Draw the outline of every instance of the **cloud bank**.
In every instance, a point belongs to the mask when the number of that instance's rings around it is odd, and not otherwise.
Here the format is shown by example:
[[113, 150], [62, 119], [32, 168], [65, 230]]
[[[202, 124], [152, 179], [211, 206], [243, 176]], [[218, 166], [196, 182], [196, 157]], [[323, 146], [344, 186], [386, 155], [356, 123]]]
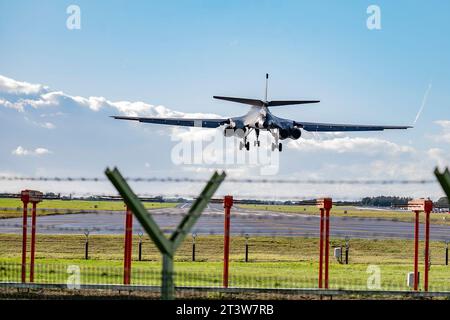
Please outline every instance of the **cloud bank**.
[[[191, 142], [210, 141], [217, 135], [223, 139], [222, 133], [214, 129], [209, 129], [142, 125], [134, 126], [132, 121], [119, 128], [106, 116], [116, 114], [132, 116], [203, 118], [219, 118], [218, 114], [186, 113], [140, 101], [112, 101], [104, 97], [70, 95], [58, 90], [51, 90], [48, 86], [19, 81], [0, 75], [0, 108], [4, 108], [5, 119], [11, 119], [10, 129], [3, 134], [11, 139], [4, 139], [2, 156], [9, 159], [0, 170], [25, 175], [43, 173], [53, 175], [98, 175], [104, 167], [112, 162], [126, 168], [130, 175], [138, 176], [144, 173], [137, 168], [135, 162], [145, 163], [146, 174], [174, 176], [209, 176], [211, 170], [226, 169], [230, 176], [251, 177], [258, 175], [258, 168], [247, 164], [234, 166], [215, 165], [215, 160], [225, 155], [236, 155], [237, 144], [229, 144], [221, 148], [205, 144], [202, 155], [204, 162], [211, 162], [212, 166], [202, 164], [195, 166], [176, 165], [170, 158], [170, 150], [181, 141]], [[445, 145], [431, 146], [424, 150], [416, 149], [413, 143], [406, 145], [386, 139], [385, 135], [360, 136], [345, 133], [312, 135], [305, 132], [301, 139], [294, 141], [284, 141], [285, 149], [280, 156], [280, 171], [276, 178], [321, 179], [409, 179], [429, 179], [436, 164], [442, 166], [447, 164]], [[229, 193], [256, 195], [289, 196], [331, 195], [336, 197], [352, 195], [356, 198], [369, 195], [392, 194], [427, 196], [441, 193], [440, 189], [431, 190], [412, 187], [384, 186], [380, 189], [368, 188], [355, 188], [351, 186], [334, 186], [335, 190], [324, 191], [323, 187], [277, 188], [251, 187], [228, 184]], [[435, 122], [442, 132], [432, 139], [441, 143], [450, 143], [450, 120], [442, 120]], [[125, 145], [133, 152], [139, 152], [141, 158], [132, 159], [115, 145]], [[163, 193], [183, 193], [184, 187], [178, 185], [165, 188]], [[16, 130], [27, 133], [27, 137], [10, 134]], [[16, 192], [17, 184], [2, 189]], [[270, 142], [262, 142], [261, 148], [270, 148]], [[52, 191], [61, 187], [52, 185], [47, 190]], [[144, 192], [151, 192], [151, 186], [145, 186]], [[69, 191], [77, 191], [74, 185]], [[172, 141], [162, 136], [170, 136]], [[162, 192], [157, 187], [155, 193]]]
[[48, 149], [40, 147], [36, 148], [32, 150], [28, 150], [22, 147], [23, 146], [18, 146], [17, 148], [12, 151], [12, 154], [18, 156], [38, 156], [48, 154], [52, 153], [48, 150]]
[[98, 111], [109, 108], [114, 109], [122, 114], [129, 116], [169, 117], [177, 117], [194, 118], [199, 117], [216, 118], [221, 117], [215, 114], [186, 113], [175, 111], [160, 105], [155, 106], [141, 101], [134, 102], [126, 101], [111, 101], [103, 97], [98, 97], [94, 96], [88, 97], [75, 96], [69, 95], [61, 91], [52, 91], [46, 86], [19, 81], [0, 75], [0, 106], [11, 108], [24, 112], [27, 108], [42, 109], [53, 106], [60, 106], [66, 103], [71, 102], [81, 107], [87, 108], [93, 111]]

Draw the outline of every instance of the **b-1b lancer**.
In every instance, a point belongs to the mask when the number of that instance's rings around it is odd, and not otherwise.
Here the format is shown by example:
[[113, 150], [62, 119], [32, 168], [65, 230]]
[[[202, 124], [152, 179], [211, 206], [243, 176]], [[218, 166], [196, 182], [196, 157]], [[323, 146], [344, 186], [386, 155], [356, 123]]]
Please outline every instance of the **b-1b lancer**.
[[239, 145], [240, 150], [244, 149], [249, 150], [251, 145], [248, 139], [249, 134], [254, 131], [256, 135], [255, 146], [260, 146], [259, 136], [261, 130], [265, 130], [271, 133], [274, 139], [271, 146], [272, 150], [282, 151], [282, 144], [279, 140], [292, 139], [296, 140], [301, 137], [303, 129], [309, 132], [343, 132], [366, 131], [382, 131], [392, 129], [404, 129], [413, 128], [410, 126], [388, 126], [372, 125], [340, 124], [296, 121], [277, 117], [271, 113], [270, 108], [280, 106], [318, 103], [320, 100], [275, 100], [269, 101], [267, 98], [268, 81], [269, 75], [266, 73], [265, 100], [232, 97], [216, 96], [212, 98], [250, 105], [251, 108], [245, 116], [217, 119], [167, 118], [155, 117], [145, 117], [111, 116], [116, 119], [137, 121], [145, 123], [193, 127], [214, 128], [224, 126], [224, 135], [227, 137], [236, 136], [242, 139]]

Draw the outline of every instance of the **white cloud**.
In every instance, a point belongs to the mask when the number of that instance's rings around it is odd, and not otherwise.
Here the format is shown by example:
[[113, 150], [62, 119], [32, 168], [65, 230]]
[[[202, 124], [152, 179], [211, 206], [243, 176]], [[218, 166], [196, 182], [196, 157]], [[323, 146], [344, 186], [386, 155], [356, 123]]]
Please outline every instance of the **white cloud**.
[[434, 122], [445, 129], [450, 130], [450, 120], [437, 120], [439, 121], [436, 121]]
[[288, 148], [297, 149], [301, 151], [311, 152], [324, 151], [330, 151], [340, 153], [360, 153], [369, 155], [373, 155], [381, 153], [397, 154], [406, 153], [412, 153], [416, 150], [409, 146], [404, 146], [385, 140], [376, 138], [350, 137], [334, 137], [323, 140], [313, 139], [301, 139], [294, 141], [290, 141], [288, 144]]
[[435, 125], [436, 124], [440, 127], [442, 132], [438, 135], [437, 136], [433, 136], [434, 140], [438, 142], [450, 143], [450, 121], [448, 120], [438, 120], [440, 121], [435, 121]]
[[42, 123], [38, 123], [38, 125], [44, 128], [49, 129], [54, 129], [55, 127], [55, 125], [53, 123], [49, 122], [46, 122]]
[[4, 92], [12, 94], [23, 94], [28, 95], [33, 94], [37, 94], [47, 89], [48, 88], [38, 84], [33, 84], [26, 82], [22, 82], [0, 75], [0, 92]]
[[427, 151], [427, 156], [428, 154], [429, 158], [435, 161], [439, 167], [444, 167], [450, 165], [448, 158], [448, 153], [447, 153], [443, 150], [439, 148], [432, 148]]
[[[104, 97], [90, 96], [92, 97], [72, 96], [60, 91], [51, 91], [48, 87], [38, 84], [32, 84], [25, 82], [20, 82], [0, 75], [0, 106], [12, 108], [24, 113], [27, 108], [42, 109], [48, 107], [59, 107], [71, 102], [81, 107], [88, 108], [93, 111], [97, 112], [103, 109], [113, 109], [112, 114], [117, 112], [124, 115], [131, 116], [166, 117], [189, 118], [222, 118], [216, 114], [192, 113], [185, 113], [173, 110], [160, 105], [154, 105], [139, 101], [135, 102], [127, 101], [110, 101]], [[183, 128], [169, 127], [158, 131], [164, 134], [170, 134], [172, 138], [192, 141], [204, 139], [205, 135], [210, 136], [214, 135], [214, 130], [199, 130], [195, 128]], [[38, 122], [25, 118], [36, 126], [48, 129], [54, 129], [55, 125], [50, 122]], [[41, 117], [56, 116], [64, 115], [61, 111], [51, 111], [53, 112], [41, 114]], [[2, 93], [7, 94], [6, 97], [2, 97]]]
[[[97, 111], [107, 108], [112, 108], [125, 115], [132, 116], [167, 117], [206, 118], [220, 118], [217, 114], [186, 113], [175, 111], [162, 106], [156, 106], [140, 101], [135, 102], [125, 101], [118, 101], [116, 102], [110, 101], [103, 97], [90, 97], [72, 96], [60, 91], [50, 91], [48, 87], [38, 84], [32, 84], [24, 82], [20, 82], [0, 75], [0, 106], [9, 108], [13, 108], [23, 112], [28, 106], [37, 109], [54, 106], [59, 106], [70, 101], [83, 107], [86, 107], [93, 111]], [[2, 92], [8, 94], [9, 98], [1, 97]], [[28, 96], [33, 93], [35, 96]]]
[[23, 146], [19, 146], [11, 152], [13, 153], [11, 154], [18, 156], [38, 156], [48, 154], [52, 153], [48, 149], [40, 147], [37, 148], [33, 150], [28, 150], [22, 147]]
[[48, 149], [44, 148], [36, 148], [34, 151], [35, 154], [37, 155], [41, 155], [51, 153]]

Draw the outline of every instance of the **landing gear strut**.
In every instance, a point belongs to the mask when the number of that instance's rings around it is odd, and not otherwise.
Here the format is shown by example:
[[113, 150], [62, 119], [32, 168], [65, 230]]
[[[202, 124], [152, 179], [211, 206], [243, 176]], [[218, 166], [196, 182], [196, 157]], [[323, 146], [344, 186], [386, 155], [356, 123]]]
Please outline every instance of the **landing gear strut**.
[[[271, 129], [273, 130], [269, 130], [275, 140], [276, 141], [272, 143], [271, 148], [274, 152], [277, 148], [280, 153], [282, 150], [282, 144], [279, 140], [279, 133], [277, 129]], [[250, 134], [253, 129], [251, 127], [245, 134], [242, 141], [239, 142], [239, 150], [243, 150], [245, 148], [248, 152], [250, 149], [250, 142], [246, 140], [249, 134]], [[259, 139], [260, 129], [256, 128], [255, 127], [256, 141], [254, 141], [254, 146], [256, 147], [260, 147], [260, 141]]]
[[248, 152], [250, 148], [250, 144], [245, 138], [243, 143], [242, 140], [239, 144], [239, 150], [242, 150], [244, 147]]
[[254, 146], [260, 147], [259, 135], [260, 131], [259, 129], [255, 129], [256, 139], [256, 141], [254, 141]]
[[272, 151], [275, 151], [277, 148], [280, 153], [282, 150], [282, 144], [283, 143], [279, 142], [279, 131], [272, 130], [270, 131], [276, 142], [272, 143]]
[[279, 152], [282, 152], [282, 143], [277, 143], [279, 144], [273, 143], [272, 144], [272, 151], [275, 151], [277, 148]]

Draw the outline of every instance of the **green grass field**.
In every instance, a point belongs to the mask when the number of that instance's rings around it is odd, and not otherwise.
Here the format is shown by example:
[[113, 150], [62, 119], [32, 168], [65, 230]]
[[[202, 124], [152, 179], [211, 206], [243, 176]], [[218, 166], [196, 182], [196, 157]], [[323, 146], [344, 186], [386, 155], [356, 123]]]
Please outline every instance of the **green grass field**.
[[[331, 216], [366, 218], [383, 219], [407, 222], [414, 222], [414, 218], [413, 213], [409, 212], [387, 211], [363, 209], [359, 209], [355, 207], [349, 206], [342, 207], [340, 206], [334, 206], [331, 211]], [[295, 213], [313, 215], [319, 215], [319, 209], [314, 206], [275, 205], [264, 205], [244, 204], [240, 204], [239, 207], [252, 210], [272, 211], [277, 212]], [[439, 224], [450, 225], [450, 214], [446, 213], [432, 213], [430, 216], [430, 222], [433, 224]], [[420, 220], [423, 224], [424, 221], [424, 214], [420, 214]]]
[[[230, 285], [246, 287], [313, 288], [317, 286], [318, 252], [318, 240], [306, 238], [272, 237], [255, 237], [250, 239], [249, 263], [243, 262], [244, 256], [245, 240], [241, 237], [233, 237], [231, 243]], [[40, 235], [37, 242], [36, 279], [40, 282], [65, 282], [68, 276], [67, 269], [69, 265], [79, 266], [81, 270], [81, 282], [86, 283], [105, 283], [118, 284], [122, 282], [123, 236], [90, 236], [90, 260], [84, 260], [84, 236], [80, 235], [60, 236]], [[337, 262], [330, 251], [330, 288], [366, 289], [370, 274], [366, 272], [369, 265], [376, 265], [380, 271], [382, 289], [406, 289], [406, 274], [413, 269], [412, 262], [413, 242], [402, 240], [384, 240], [380, 241], [355, 239], [350, 242], [350, 265], [344, 265]], [[198, 236], [196, 246], [196, 262], [191, 262], [191, 239], [187, 239], [180, 248], [175, 258], [176, 285], [184, 285], [221, 286], [223, 238], [219, 236]], [[132, 283], [159, 285], [161, 261], [158, 251], [146, 237], [143, 242], [143, 261], [137, 261], [138, 237], [134, 237]], [[0, 236], [0, 281], [18, 281], [20, 277], [20, 261], [21, 239], [19, 235], [4, 235]], [[430, 290], [450, 290], [450, 267], [444, 265], [444, 243], [431, 242], [432, 267], [430, 273]], [[343, 245], [341, 240], [332, 239], [331, 247]], [[419, 253], [423, 254], [423, 242]], [[423, 262], [422, 254], [419, 261]]]
[[[38, 208], [52, 209], [73, 210], [73, 214], [78, 210], [124, 210], [125, 207], [123, 201], [102, 201], [80, 200], [45, 200], [38, 204]], [[20, 199], [4, 198], [0, 198], [0, 208], [8, 208], [17, 209], [17, 211], [3, 210], [0, 209], [0, 219], [5, 218], [14, 218], [22, 216], [22, 203]], [[172, 207], [176, 206], [178, 203], [154, 202], [144, 202], [144, 206], [149, 209], [154, 209]], [[51, 211], [45, 212], [38, 210], [38, 215], [46, 215], [59, 214]]]

